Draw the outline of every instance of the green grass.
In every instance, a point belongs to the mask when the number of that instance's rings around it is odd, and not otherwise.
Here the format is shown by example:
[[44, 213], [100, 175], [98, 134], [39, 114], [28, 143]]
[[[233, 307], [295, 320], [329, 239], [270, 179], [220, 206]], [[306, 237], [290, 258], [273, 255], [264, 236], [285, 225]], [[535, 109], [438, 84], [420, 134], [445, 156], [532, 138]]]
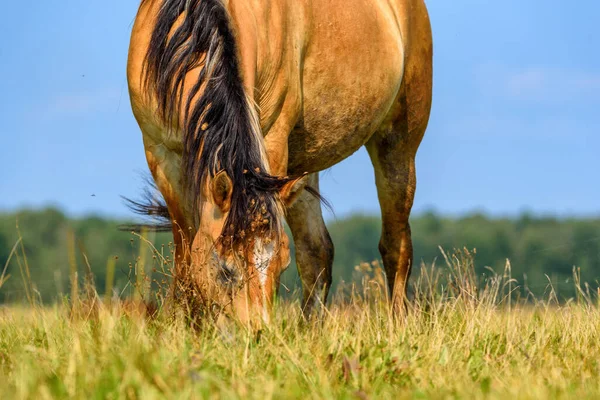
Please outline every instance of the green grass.
[[413, 398], [600, 398], [600, 311], [588, 292], [581, 290], [578, 300], [559, 305], [551, 295], [546, 301], [519, 301], [511, 298], [515, 283], [504, 275], [479, 283], [472, 274], [469, 253], [458, 253], [448, 259], [448, 268], [442, 270], [422, 269], [407, 318], [396, 321], [390, 317], [381, 286], [381, 270], [364, 265], [360, 268], [365, 275], [361, 292], [352, 291], [342, 301], [339, 297], [318, 322], [301, 323], [299, 303], [288, 302], [277, 304], [272, 323], [264, 328], [259, 336], [232, 323], [221, 329], [209, 323], [195, 330], [182, 320], [163, 312], [153, 319], [136, 316], [120, 303], [94, 308], [85, 316], [70, 317], [68, 306], [0, 308], [0, 399], [48, 398], [113, 399], [194, 398], [286, 399], [301, 398], [392, 399]]

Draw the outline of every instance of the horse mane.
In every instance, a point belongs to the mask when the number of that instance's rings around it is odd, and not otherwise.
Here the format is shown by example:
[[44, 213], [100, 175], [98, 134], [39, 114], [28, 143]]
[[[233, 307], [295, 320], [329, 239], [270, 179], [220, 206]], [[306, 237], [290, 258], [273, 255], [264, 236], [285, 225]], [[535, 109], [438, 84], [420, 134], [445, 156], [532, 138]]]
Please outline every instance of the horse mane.
[[[245, 92], [240, 73], [240, 65], [235, 39], [227, 9], [221, 0], [164, 0], [157, 17], [144, 63], [144, 89], [158, 104], [157, 114], [166, 126], [181, 129], [183, 136], [182, 172], [186, 202], [193, 202], [194, 209], [198, 209], [203, 191], [212, 177], [221, 170], [225, 170], [233, 182], [231, 206], [221, 237], [228, 244], [241, 244], [245, 236], [272, 229], [281, 229], [277, 216], [283, 212], [278, 191], [292, 179], [275, 177], [269, 173], [262, 135], [255, 106]], [[199, 66], [200, 70], [197, 80], [185, 98], [184, 85], [187, 73]], [[194, 216], [195, 229], [199, 225], [198, 217]]]
[[142, 216], [146, 218], [145, 222], [139, 223], [123, 224], [119, 226], [119, 230], [124, 231], [132, 231], [140, 233], [144, 229], [157, 232], [163, 232], [172, 231], [172, 224], [170, 214], [165, 201], [150, 173], [141, 175], [145, 184], [141, 200], [134, 200], [124, 196], [121, 197], [127, 207], [134, 213]]

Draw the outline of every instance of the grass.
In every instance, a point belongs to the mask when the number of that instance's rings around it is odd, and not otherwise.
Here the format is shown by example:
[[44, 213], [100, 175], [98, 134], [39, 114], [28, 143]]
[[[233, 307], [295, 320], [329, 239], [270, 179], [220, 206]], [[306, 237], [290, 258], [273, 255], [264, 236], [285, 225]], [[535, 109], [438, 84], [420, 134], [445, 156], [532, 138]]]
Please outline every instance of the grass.
[[577, 284], [579, 297], [570, 302], [559, 304], [551, 288], [545, 301], [515, 298], [516, 283], [510, 277], [510, 267], [503, 276], [493, 275], [483, 281], [473, 273], [472, 254], [462, 251], [447, 257], [445, 268], [423, 268], [415, 282], [410, 309], [405, 319], [397, 320], [389, 315], [379, 264], [357, 266], [364, 283], [338, 295], [321, 320], [303, 324], [298, 302], [277, 303], [273, 321], [258, 336], [233, 323], [223, 329], [207, 323], [195, 330], [181, 318], [160, 311], [155, 318], [145, 318], [122, 301], [90, 308], [90, 312], [73, 313], [67, 305], [0, 308], [0, 399], [79, 398], [83, 399], [224, 398], [256, 399], [331, 398], [359, 399], [448, 398], [600, 398], [600, 311], [593, 296]]

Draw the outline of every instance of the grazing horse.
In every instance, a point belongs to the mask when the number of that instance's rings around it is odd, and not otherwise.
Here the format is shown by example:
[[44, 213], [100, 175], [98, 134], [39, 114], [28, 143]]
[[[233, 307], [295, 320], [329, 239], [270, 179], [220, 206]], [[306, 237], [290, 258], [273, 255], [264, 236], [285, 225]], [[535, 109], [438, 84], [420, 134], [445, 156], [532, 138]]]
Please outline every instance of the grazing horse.
[[379, 247], [386, 272], [393, 308], [402, 313], [412, 261], [411, 233], [408, 220], [415, 192], [415, 156], [429, 120], [432, 92], [432, 41], [429, 17], [423, 0], [142, 0], [131, 36], [127, 73], [132, 109], [143, 134], [146, 158], [153, 178], [165, 201], [137, 205], [144, 211], [167, 218], [172, 226], [176, 251], [176, 270], [180, 277], [184, 274], [214, 302], [246, 321], [269, 317], [273, 297], [277, 292], [280, 275], [290, 262], [288, 239], [282, 227], [285, 217], [295, 240], [297, 264], [303, 287], [304, 312], [308, 315], [325, 302], [332, 279], [333, 245], [322, 216], [318, 174], [365, 146], [373, 164], [382, 215], [382, 233]]

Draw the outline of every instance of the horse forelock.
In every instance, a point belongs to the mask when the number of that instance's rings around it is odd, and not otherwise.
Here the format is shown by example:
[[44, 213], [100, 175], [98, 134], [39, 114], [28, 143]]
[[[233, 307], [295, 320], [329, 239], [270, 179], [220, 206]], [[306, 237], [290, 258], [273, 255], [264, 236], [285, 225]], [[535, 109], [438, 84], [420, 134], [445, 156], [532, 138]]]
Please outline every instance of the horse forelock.
[[[276, 177], [270, 174], [263, 138], [255, 105], [246, 92], [240, 74], [240, 65], [236, 44], [227, 9], [221, 0], [165, 0], [158, 13], [144, 64], [144, 84], [147, 92], [158, 104], [158, 115], [167, 127], [176, 127], [183, 132], [182, 174], [184, 181], [185, 201], [195, 206], [185, 209], [200, 210], [203, 193], [209, 182], [220, 170], [226, 170], [233, 183], [231, 205], [220, 240], [228, 246], [240, 247], [250, 235], [266, 235], [270, 233], [282, 233], [281, 218], [283, 211], [278, 191], [291, 179]], [[187, 94], [183, 92], [188, 73], [200, 66], [197, 80]], [[197, 229], [200, 221], [197, 213], [193, 218]]]

